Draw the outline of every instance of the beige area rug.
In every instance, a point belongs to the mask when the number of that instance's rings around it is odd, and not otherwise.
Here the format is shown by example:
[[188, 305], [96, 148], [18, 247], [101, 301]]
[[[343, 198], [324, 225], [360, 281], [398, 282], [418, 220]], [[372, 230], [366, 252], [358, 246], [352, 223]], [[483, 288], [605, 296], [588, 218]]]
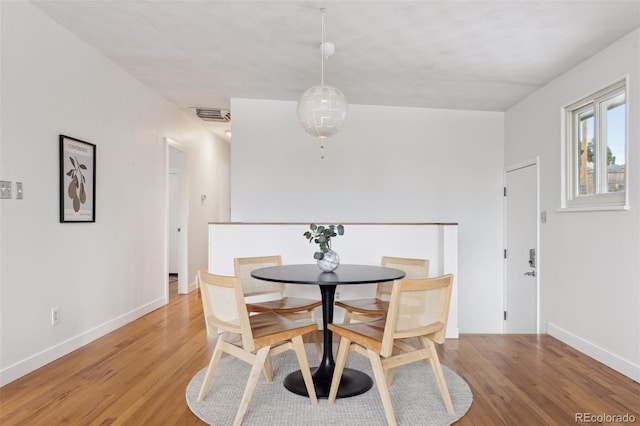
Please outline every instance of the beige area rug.
[[[308, 399], [290, 392], [282, 384], [287, 374], [299, 369], [294, 351], [287, 351], [272, 358], [274, 373], [273, 382], [267, 383], [261, 374], [242, 424], [247, 426], [282, 425], [308, 426], [317, 425], [364, 426], [385, 425], [386, 421], [380, 397], [375, 384], [368, 392], [354, 397], [339, 399], [330, 406], [325, 399], [319, 399], [318, 405], [312, 406]], [[455, 416], [448, 415], [436, 383], [431, 367], [422, 361], [396, 368], [393, 384], [389, 389], [396, 418], [398, 425], [449, 425], [463, 416], [471, 405], [473, 397], [469, 385], [457, 374], [443, 365], [444, 373], [455, 410]], [[187, 404], [195, 415], [210, 425], [223, 426], [232, 424], [250, 372], [250, 365], [228, 355], [221, 360], [205, 399], [199, 404], [196, 399], [207, 368], [198, 372], [187, 386], [186, 393]], [[373, 376], [369, 360], [357, 353], [351, 352], [347, 361], [347, 367], [359, 370]], [[305, 348], [311, 365], [317, 365], [314, 345], [306, 344]]]

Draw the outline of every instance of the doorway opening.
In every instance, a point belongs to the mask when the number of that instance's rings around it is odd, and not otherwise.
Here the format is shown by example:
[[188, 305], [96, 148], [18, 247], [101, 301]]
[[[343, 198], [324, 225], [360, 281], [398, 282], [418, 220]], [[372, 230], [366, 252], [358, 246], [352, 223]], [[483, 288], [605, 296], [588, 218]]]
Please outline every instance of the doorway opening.
[[165, 168], [166, 173], [165, 220], [166, 225], [165, 234], [165, 275], [166, 279], [165, 296], [167, 304], [171, 295], [188, 293], [188, 195], [186, 154], [179, 143], [168, 138], [164, 138], [166, 159]]
[[170, 271], [169, 276], [169, 294], [170, 298], [173, 295], [178, 294], [178, 274], [176, 273], [171, 273]]

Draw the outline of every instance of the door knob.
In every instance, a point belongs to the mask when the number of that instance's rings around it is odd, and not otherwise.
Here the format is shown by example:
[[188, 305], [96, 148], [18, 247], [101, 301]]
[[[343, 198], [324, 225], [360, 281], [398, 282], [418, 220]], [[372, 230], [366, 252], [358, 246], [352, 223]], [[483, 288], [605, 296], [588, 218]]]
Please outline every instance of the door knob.
[[532, 271], [523, 273], [525, 274], [523, 275], [534, 277], [536, 276], [535, 270]]

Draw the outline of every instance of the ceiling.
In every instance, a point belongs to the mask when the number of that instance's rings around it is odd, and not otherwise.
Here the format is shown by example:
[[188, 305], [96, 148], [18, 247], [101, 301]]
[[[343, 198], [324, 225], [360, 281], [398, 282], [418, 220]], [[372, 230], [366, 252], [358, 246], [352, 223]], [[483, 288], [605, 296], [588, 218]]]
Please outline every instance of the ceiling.
[[180, 108], [199, 107], [229, 108], [230, 98], [297, 100], [305, 89], [320, 82], [321, 7], [326, 8], [326, 39], [336, 44], [336, 53], [328, 59], [325, 69], [325, 82], [341, 89], [351, 104], [361, 104], [503, 111], [537, 89], [640, 26], [640, 0], [614, 1], [543, 0], [461, 1], [293, 1], [138, 0], [130, 1], [108, 0], [76, 1], [32, 0], [37, 7], [142, 82]]

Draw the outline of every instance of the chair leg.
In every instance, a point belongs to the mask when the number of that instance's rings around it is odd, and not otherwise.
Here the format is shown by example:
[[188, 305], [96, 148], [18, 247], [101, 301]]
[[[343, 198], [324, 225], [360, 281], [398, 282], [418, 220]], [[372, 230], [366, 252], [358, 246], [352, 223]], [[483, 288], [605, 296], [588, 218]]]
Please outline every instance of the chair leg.
[[210, 383], [216, 369], [218, 363], [223, 353], [222, 347], [224, 344], [224, 340], [225, 336], [224, 334], [219, 337], [210, 360], [209, 365], [207, 370], [197, 398], [197, 402], [201, 402], [209, 389]]
[[[394, 375], [395, 371], [395, 368], [390, 368], [386, 370], [385, 369], [386, 384], [388, 388], [393, 382]], [[399, 348], [395, 347], [394, 347], [392, 352], [392, 356], [394, 356], [400, 354], [401, 350]]]
[[312, 332], [312, 339], [313, 339], [316, 351], [317, 360], [321, 362], [323, 355], [322, 338], [318, 329], [317, 331]]
[[352, 312], [348, 310], [345, 310], [345, 313], [343, 321], [344, 324], [350, 324], [351, 322], [352, 316]]
[[269, 383], [272, 381], [273, 375], [273, 371], [271, 361], [269, 356], [265, 361], [263, 370], [266, 382]]
[[424, 344], [430, 349], [431, 355], [429, 361], [431, 365], [439, 387], [440, 391], [448, 413], [451, 415], [455, 414], [455, 413], [448, 389], [441, 367], [435, 346], [431, 340], [427, 339], [422, 339]]
[[242, 399], [234, 420], [233, 425], [236, 426], [240, 426], [245, 415], [251, 398], [256, 386], [261, 370], [263, 370], [265, 362], [269, 354], [270, 346], [266, 346], [258, 350], [248, 379]]
[[328, 398], [328, 403], [332, 403], [336, 400], [337, 393], [349, 350], [350, 345], [351, 343], [349, 339], [342, 337], [339, 346], [335, 362], [334, 373], [333, 375]]
[[396, 422], [391, 402], [389, 391], [386, 384], [385, 372], [382, 366], [379, 354], [371, 350], [367, 350], [374, 374], [378, 390], [382, 401], [387, 421], [390, 426], [395, 426]]
[[301, 370], [307, 391], [312, 404], [315, 405], [317, 404], [317, 398], [313, 381], [310, 371], [309, 363], [307, 359], [303, 341], [302, 336], [297, 336], [292, 339], [293, 345]]
[[[312, 332], [312, 338], [314, 342], [316, 351], [316, 355], [319, 362], [322, 360], [323, 353], [322, 346], [322, 339], [319, 334], [320, 333], [316, 330], [316, 331]], [[310, 310], [310, 317], [313, 322], [316, 323], [315, 315], [314, 310]]]

